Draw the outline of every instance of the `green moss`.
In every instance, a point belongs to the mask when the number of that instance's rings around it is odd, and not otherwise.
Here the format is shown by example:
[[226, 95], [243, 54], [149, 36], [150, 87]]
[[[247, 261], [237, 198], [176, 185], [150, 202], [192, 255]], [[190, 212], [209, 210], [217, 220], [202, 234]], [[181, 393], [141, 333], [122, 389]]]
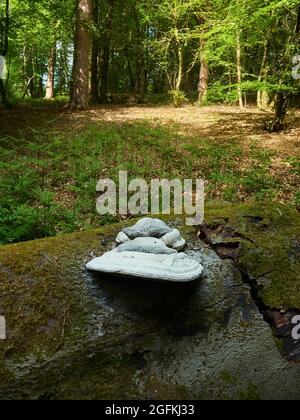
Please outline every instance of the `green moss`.
[[63, 348], [71, 345], [88, 334], [84, 326], [88, 325], [87, 321], [95, 309], [82, 273], [85, 263], [90, 257], [91, 252], [98, 254], [102, 253], [110, 244], [109, 239], [105, 246], [100, 243], [103, 238], [114, 237], [119, 227], [115, 226], [97, 230], [19, 244], [0, 247], [0, 306], [1, 314], [5, 315], [7, 326], [8, 340], [1, 343], [0, 355], [0, 370], [1, 382], [8, 378], [7, 369], [3, 372], [4, 367], [1, 360], [23, 360], [25, 356], [38, 361], [50, 356]]
[[[108, 227], [46, 239], [0, 247], [0, 312], [6, 317], [9, 340], [1, 342], [0, 355], [0, 396], [9, 392], [14, 392], [27, 398], [29, 392], [30, 397], [66, 399], [121, 398], [129, 397], [142, 398], [146, 395], [150, 398], [171, 398], [178, 399], [186, 395], [180, 385], [163, 384], [152, 375], [138, 384], [134, 379], [137, 369], [130, 355], [136, 352], [136, 338], [139, 333], [139, 325], [131, 324], [126, 318], [119, 322], [111, 318], [111, 310], [100, 304], [92, 293], [84, 269], [85, 263], [95, 255], [100, 255], [112, 247], [114, 239], [124, 223]], [[23, 365], [31, 366], [29, 373], [25, 373], [21, 389], [18, 388], [15, 375], [19, 375]], [[95, 335], [95, 328], [105, 330], [109, 338]], [[145, 347], [151, 344], [151, 334], [141, 339]], [[39, 379], [35, 378], [34, 367], [38, 367]]]
[[[71, 400], [85, 400], [110, 399], [114, 400], [145, 399], [170, 399], [174, 400], [189, 399], [190, 395], [184, 386], [161, 382], [152, 375], [147, 374], [143, 371], [136, 372], [132, 367], [126, 365], [120, 360], [110, 360], [104, 356], [98, 364], [93, 361], [93, 365], [83, 371], [81, 365], [78, 375], [71, 375], [64, 381], [60, 382], [53, 392], [48, 395], [50, 399]], [[135, 377], [134, 381], [131, 379]]]
[[[3, 352], [11, 357], [18, 357], [29, 347], [36, 358], [45, 351], [54, 352], [70, 340], [76, 340], [82, 332], [79, 327], [74, 334], [74, 325], [83, 325], [93, 309], [83, 275], [75, 275], [82, 272], [85, 263], [90, 257], [92, 251], [97, 256], [109, 248], [120, 228], [120, 224], [108, 227], [54, 238], [0, 247], [0, 277], [1, 311], [6, 314], [9, 334], [14, 336], [13, 347], [9, 341], [5, 343]], [[253, 279], [257, 279], [262, 283], [258, 293], [267, 306], [275, 308], [300, 308], [300, 288], [298, 246], [300, 227], [299, 213], [289, 207], [278, 204], [267, 205], [223, 207], [215, 209], [208, 209], [206, 213], [207, 224], [223, 223], [233, 228], [240, 236], [241, 245], [238, 256], [239, 264], [243, 266]], [[171, 223], [177, 223], [188, 240], [196, 241], [195, 228], [185, 226], [183, 218], [171, 217]], [[14, 303], [10, 298], [13, 293]], [[23, 340], [25, 331], [27, 338]]]
[[[148, 330], [148, 320], [139, 323], [125, 317], [111, 316], [112, 308], [99, 301], [103, 296], [95, 297], [91, 291], [84, 269], [85, 264], [93, 255], [98, 255], [111, 248], [114, 239], [123, 224], [31, 242], [0, 247], [0, 314], [6, 316], [9, 340], [1, 342], [0, 355], [0, 396], [9, 388], [22, 395], [23, 389], [30, 389], [30, 395], [64, 399], [79, 398], [87, 399], [100, 398], [123, 398], [127, 395], [131, 398], [166, 398], [171, 399], [188, 398], [189, 392], [180, 384], [166, 384], [136, 366], [132, 355], [139, 351], [137, 344], [143, 349], [151, 348], [154, 339], [162, 345], [164, 339], [153, 325], [149, 324], [149, 333], [145, 334], [145, 322]], [[244, 267], [251, 277], [261, 284], [259, 295], [269, 307], [300, 308], [300, 287], [298, 250], [300, 221], [298, 213], [288, 207], [276, 204], [269, 205], [208, 208], [206, 215], [207, 224], [213, 228], [220, 225], [229, 227], [230, 236], [233, 230], [239, 239], [238, 263]], [[173, 226], [178, 226], [189, 241], [198, 244], [195, 227], [185, 227], [183, 217], [166, 217]], [[221, 382], [225, 388], [236, 386], [230, 374], [223, 372]], [[258, 395], [250, 386], [241, 397], [252, 399]], [[26, 386], [19, 390], [15, 375], [24, 375]], [[38, 367], [37, 371], [27, 375], [26, 365]], [[95, 328], [106, 331], [108, 336], [95, 335]], [[223, 240], [233, 241], [225, 236]], [[37, 380], [34, 375], [40, 375]]]
[[257, 401], [261, 400], [261, 398], [259, 394], [259, 392], [256, 385], [249, 385], [249, 387], [245, 390], [241, 392], [240, 397], [239, 399], [242, 400], [253, 401]]
[[222, 371], [220, 377], [221, 377], [221, 381], [227, 384], [232, 386], [237, 384], [238, 382], [236, 378], [229, 372], [227, 371]]
[[300, 217], [297, 211], [284, 205], [273, 203], [254, 205], [242, 205], [211, 210], [206, 213], [206, 221], [211, 228], [220, 225], [232, 229], [229, 238], [222, 237], [220, 241], [224, 243], [232, 242], [231, 234], [233, 230], [241, 245], [238, 254], [238, 264], [248, 273], [250, 280], [257, 281], [259, 288], [258, 292], [260, 297], [268, 307], [283, 309], [300, 309], [300, 262], [299, 258], [300, 236]]

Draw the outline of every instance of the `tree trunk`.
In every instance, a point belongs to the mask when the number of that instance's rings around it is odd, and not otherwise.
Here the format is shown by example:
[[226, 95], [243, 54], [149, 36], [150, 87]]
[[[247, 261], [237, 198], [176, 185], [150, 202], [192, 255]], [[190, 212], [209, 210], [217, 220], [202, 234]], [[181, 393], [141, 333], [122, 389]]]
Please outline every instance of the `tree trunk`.
[[137, 34], [136, 58], [136, 72], [134, 92], [142, 97], [144, 96], [145, 90], [145, 65], [144, 48], [143, 41], [144, 43], [143, 30], [141, 27], [139, 17], [137, 12], [135, 9], [135, 19]]
[[45, 99], [50, 100], [54, 99], [54, 84], [55, 74], [56, 54], [56, 41], [55, 44], [51, 49], [49, 56], [48, 63], [48, 76], [46, 88], [46, 92]]
[[205, 55], [205, 51], [206, 43], [205, 39], [201, 38], [200, 43], [200, 70], [199, 79], [198, 90], [199, 94], [198, 99], [198, 104], [201, 105], [205, 103], [207, 99], [208, 86], [209, 80], [209, 70], [207, 61]]
[[60, 96], [63, 94], [64, 86], [65, 86], [64, 71], [64, 53], [62, 45], [61, 47], [59, 56], [59, 60], [58, 79], [58, 92]]
[[131, 64], [129, 52], [129, 48], [128, 45], [125, 45], [124, 48], [124, 53], [126, 60], [127, 64], [128, 74], [130, 82], [130, 90], [132, 90], [134, 91], [136, 83], [134, 78], [132, 69]]
[[66, 45], [62, 44], [61, 47], [60, 51], [59, 64], [59, 74], [58, 87], [59, 95], [61, 95], [65, 94], [66, 90], [69, 85], [68, 63], [68, 49]]
[[243, 109], [244, 107], [242, 91], [241, 87], [242, 81], [242, 73], [241, 54], [241, 36], [242, 30], [238, 30], [237, 37], [237, 89], [239, 104], [240, 108]]
[[73, 76], [70, 105], [72, 109], [87, 109], [89, 102], [89, 58], [91, 46], [90, 25], [92, 17], [92, 9], [91, 0], [77, 0], [76, 32], [75, 33], [75, 44], [74, 59]]
[[100, 97], [100, 103], [105, 104], [108, 100], [107, 95], [108, 97], [108, 88], [109, 70], [110, 50], [111, 44], [112, 26], [113, 20], [114, 0], [108, 0], [108, 10], [106, 20], [106, 30], [103, 49], [102, 62], [101, 76]]
[[35, 80], [36, 76], [34, 58], [34, 53], [32, 50], [31, 55], [31, 60], [30, 64], [28, 77], [29, 83], [29, 89], [30, 97], [33, 98], [34, 98], [35, 94]]
[[145, 71], [144, 50], [142, 46], [143, 45], [139, 45], [137, 52], [136, 67], [136, 72], [135, 85], [134, 89], [135, 93], [143, 97], [145, 92]]
[[[270, 132], [274, 132], [281, 131], [284, 127], [285, 119], [288, 112], [292, 96], [290, 92], [282, 90], [278, 90], [275, 94], [274, 106], [275, 112], [274, 118], [266, 123], [265, 129]], [[300, 22], [300, 6], [298, 6], [298, 11], [297, 18], [294, 31], [294, 42], [296, 46], [299, 42]], [[288, 67], [291, 63], [286, 63]], [[282, 84], [282, 79], [281, 82]]]
[[38, 98], [43, 98], [43, 92], [44, 88], [43, 83], [43, 74], [44, 72], [43, 65], [40, 61], [40, 63], [38, 63], [39, 72], [38, 83], [38, 93], [37, 91]]
[[300, 5], [299, 3], [298, 10], [297, 19], [295, 31], [296, 35], [299, 35], [300, 31]]
[[[268, 55], [268, 40], [266, 39], [264, 43], [263, 59], [262, 60], [260, 72], [258, 79], [259, 84], [260, 83], [264, 80], [266, 80], [267, 75], [267, 71], [266, 66]], [[260, 89], [257, 93], [257, 107], [260, 109], [265, 109], [267, 108], [268, 100], [268, 95], [266, 91]]]
[[98, 62], [99, 52], [99, 48], [97, 40], [93, 40], [92, 54], [91, 65], [91, 100], [93, 104], [97, 104], [99, 101], [99, 72], [98, 74], [99, 68]]
[[[5, 18], [4, 23], [1, 29], [1, 34], [0, 32], [1, 37], [0, 42], [1, 40], [0, 49], [0, 54], [4, 57], [5, 57], [8, 51], [8, 45], [9, 25], [10, 21], [9, 10], [9, 0], [5, 0]], [[0, 79], [0, 95], [2, 99], [2, 102], [5, 108], [8, 108], [10, 104], [8, 100], [7, 95], [6, 87], [3, 81], [3, 79]]]
[[43, 98], [43, 81], [42, 77], [39, 77], [38, 92], [38, 96], [39, 98]]
[[284, 127], [284, 122], [289, 108], [290, 100], [290, 94], [286, 92], [280, 91], [282, 92], [278, 92], [275, 96], [274, 104], [275, 110], [275, 114], [274, 118], [270, 121], [266, 123], [266, 130], [269, 132], [276, 132], [281, 131]]
[[183, 49], [180, 43], [180, 41], [178, 41], [178, 73], [176, 83], [176, 91], [179, 92], [181, 91], [181, 88], [183, 76]]
[[169, 87], [166, 82], [166, 77], [165, 73], [160, 72], [156, 72], [158, 73], [155, 73], [153, 83], [153, 93], [156, 94], [161, 94], [166, 93]]
[[6, 91], [3, 80], [1, 78], [0, 80], [0, 95], [2, 99], [2, 102], [5, 108], [8, 108], [9, 106], [8, 100], [7, 97]]
[[[97, 104], [99, 101], [99, 37], [98, 33], [94, 32], [93, 36], [92, 47], [91, 70], [91, 100], [93, 104]], [[99, 0], [93, 0], [93, 20], [95, 27], [98, 31], [99, 23]]]

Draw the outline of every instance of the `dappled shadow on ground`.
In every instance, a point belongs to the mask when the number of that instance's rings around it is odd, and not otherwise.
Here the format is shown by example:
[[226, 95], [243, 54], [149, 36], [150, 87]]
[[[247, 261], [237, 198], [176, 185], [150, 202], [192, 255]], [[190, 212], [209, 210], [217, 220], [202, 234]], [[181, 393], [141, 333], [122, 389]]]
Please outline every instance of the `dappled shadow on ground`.
[[[99, 134], [103, 135], [101, 142], [106, 144], [101, 153], [104, 174], [110, 177], [112, 170], [124, 165], [135, 170], [138, 175], [137, 168], [142, 168], [141, 175], [151, 177], [159, 174], [162, 166], [166, 169], [168, 177], [178, 176], [203, 177], [209, 180], [209, 197], [213, 199], [222, 199], [231, 200], [234, 195], [238, 200], [243, 201], [256, 194], [263, 197], [270, 193], [273, 199], [284, 202], [298, 202], [299, 180], [300, 136], [300, 110], [291, 110], [287, 119], [286, 129], [280, 133], [267, 133], [264, 129], [265, 122], [272, 115], [251, 106], [243, 110], [233, 106], [217, 106], [198, 107], [189, 105], [181, 108], [175, 108], [169, 105], [160, 106], [146, 105], [116, 105], [92, 107], [83, 112], [72, 112], [63, 104], [50, 104], [42, 102], [37, 106], [24, 105], [5, 111], [0, 108], [0, 146], [8, 149], [13, 145], [18, 148], [18, 153], [27, 153], [28, 142], [39, 143], [44, 147], [54, 140], [56, 134], [61, 135], [61, 139], [67, 140], [71, 151], [73, 140], [82, 134], [82, 143], [87, 147], [81, 150], [80, 160], [98, 145], [92, 139]], [[55, 190], [58, 201], [74, 201], [58, 186]], [[111, 168], [109, 164], [110, 159], [107, 153], [114, 157]], [[240, 177], [243, 185], [241, 191], [238, 186]], [[159, 129], [154, 134], [150, 131], [154, 127]], [[150, 161], [147, 167], [145, 162], [144, 155]], [[86, 136], [91, 127], [90, 134]]]
[[175, 126], [179, 134], [198, 136], [202, 138], [218, 139], [223, 142], [235, 139], [246, 145], [251, 139], [260, 141], [261, 145], [286, 155], [300, 155], [300, 111], [291, 111], [287, 120], [286, 130], [280, 133], [269, 134], [264, 131], [264, 123], [271, 115], [260, 111], [254, 107], [250, 107], [245, 110], [230, 106], [215, 106], [198, 108], [194, 106], [186, 106], [182, 108], [175, 108], [171, 106], [145, 106], [147, 105], [94, 107], [84, 112], [72, 112], [65, 107], [46, 106], [34, 107], [25, 106], [6, 111], [0, 109], [0, 135], [17, 137], [20, 132], [29, 134], [34, 130], [51, 129], [66, 132], [75, 132], [90, 124], [112, 123], [116, 124], [125, 123], [132, 123], [140, 121], [146, 121], [152, 124], [161, 124], [168, 127]]

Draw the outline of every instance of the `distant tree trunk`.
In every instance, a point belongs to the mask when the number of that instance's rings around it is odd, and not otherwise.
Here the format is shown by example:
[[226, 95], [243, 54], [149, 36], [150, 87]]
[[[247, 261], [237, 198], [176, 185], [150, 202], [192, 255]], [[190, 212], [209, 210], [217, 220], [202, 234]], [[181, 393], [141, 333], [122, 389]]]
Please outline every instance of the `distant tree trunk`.
[[130, 84], [130, 90], [134, 90], [136, 85], [135, 80], [133, 74], [130, 58], [129, 52], [129, 48], [128, 45], [125, 45], [124, 48], [124, 55], [126, 59], [127, 65], [128, 73]]
[[38, 92], [38, 96], [39, 98], [43, 98], [43, 80], [41, 76], [39, 77]]
[[92, 52], [91, 65], [91, 100], [93, 104], [97, 104], [99, 101], [99, 67], [98, 62], [99, 54], [98, 41], [97, 43], [95, 39], [93, 42]]
[[[285, 119], [288, 112], [292, 97], [292, 95], [289, 91], [279, 90], [275, 93], [274, 106], [275, 114], [273, 120], [266, 122], [265, 129], [270, 132], [276, 132], [281, 131], [284, 127]], [[294, 34], [294, 45], [297, 45], [299, 43], [300, 25], [300, 4], [297, 8], [297, 18], [295, 23]], [[287, 69], [290, 65], [290, 58], [288, 55], [288, 62], [285, 64]], [[284, 83], [281, 79], [280, 84]]]
[[39, 75], [38, 80], [38, 89], [37, 94], [38, 98], [43, 98], [43, 92], [44, 88], [43, 83], [43, 74], [44, 72], [43, 65], [40, 61], [38, 64]]
[[295, 31], [296, 35], [299, 35], [300, 31], [300, 3], [298, 7], [298, 12], [296, 26]]
[[59, 59], [58, 80], [58, 89], [59, 95], [63, 95], [66, 91], [66, 89], [69, 84], [68, 63], [68, 48], [63, 43], [60, 49]]
[[35, 94], [35, 82], [36, 74], [35, 69], [34, 54], [32, 50], [31, 54], [31, 58], [30, 62], [28, 78], [29, 82], [29, 89], [30, 97], [33, 98], [34, 98]]
[[102, 64], [101, 75], [100, 98], [100, 103], [104, 104], [107, 103], [109, 74], [109, 66], [110, 54], [111, 42], [112, 28], [113, 18], [114, 4], [114, 0], [108, 0], [108, 10], [106, 20], [106, 28], [103, 46]]
[[135, 85], [134, 89], [135, 93], [143, 97], [145, 92], [145, 66], [144, 47], [143, 42], [144, 44], [143, 30], [141, 27], [137, 11], [135, 11], [135, 18], [137, 34], [136, 60], [136, 70]]
[[[99, 37], [98, 33], [93, 32], [93, 36], [92, 47], [91, 70], [91, 100], [93, 104], [97, 104], [99, 101]], [[99, 0], [93, 0], [93, 20], [95, 27], [98, 31], [99, 21]]]
[[[264, 80], [266, 80], [267, 75], [267, 71], [266, 67], [268, 55], [268, 40], [266, 39], [264, 43], [263, 57], [262, 60], [260, 72], [258, 79], [259, 84], [260, 83]], [[257, 93], [257, 107], [260, 109], [265, 109], [267, 108], [268, 100], [268, 95], [266, 91], [260, 89]]]
[[176, 91], [179, 92], [181, 91], [181, 87], [183, 78], [183, 71], [184, 73], [183, 66], [183, 49], [180, 43], [180, 41], [178, 41], [178, 71], [176, 83]]
[[70, 107], [73, 109], [87, 109], [89, 102], [89, 58], [91, 46], [90, 25], [92, 17], [92, 9], [91, 0], [77, 0], [77, 11], [76, 22], [75, 43], [74, 60], [73, 73], [73, 77], [71, 93]]
[[[151, 66], [150, 61], [151, 63], [149, 48], [145, 48], [145, 45], [144, 48], [144, 95], [148, 94], [149, 90], [149, 74]], [[144, 30], [146, 34], [147, 40], [149, 36], [149, 29], [147, 26]]]
[[48, 76], [46, 88], [46, 92], [45, 99], [50, 100], [54, 99], [54, 83], [55, 75], [56, 55], [56, 41], [54, 46], [53, 44], [53, 46], [49, 54], [48, 65], [48, 72], [47, 70]]
[[34, 93], [34, 80], [35, 76], [34, 69], [34, 64], [32, 58], [33, 52], [29, 50], [29, 52], [27, 47], [26, 44], [23, 48], [23, 63], [24, 85], [24, 92], [22, 98], [24, 100], [26, 96], [33, 97]]
[[140, 44], [137, 50], [136, 67], [136, 72], [135, 85], [134, 89], [135, 93], [143, 97], [145, 93], [145, 67], [144, 54], [144, 50], [142, 44]]
[[64, 86], [65, 86], [64, 69], [64, 55], [63, 48], [61, 48], [60, 51], [59, 59], [58, 78], [58, 92], [60, 96], [63, 94]]
[[237, 89], [239, 104], [240, 108], [243, 109], [244, 107], [242, 91], [241, 85], [242, 83], [242, 76], [241, 47], [241, 36], [242, 30], [238, 30], [237, 35], [237, 48], [236, 52], [237, 58]]
[[161, 94], [166, 92], [167, 90], [166, 84], [167, 85], [166, 81], [166, 77], [165, 73], [160, 72], [156, 72], [158, 73], [155, 73], [153, 83], [153, 93], [156, 94]]
[[281, 92], [276, 93], [274, 102], [275, 114], [274, 118], [266, 123], [266, 127], [265, 127], [268, 132], [276, 132], [281, 131], [284, 127], [284, 123], [286, 116], [287, 115], [290, 103], [290, 94], [286, 92], [281, 91]]
[[209, 80], [209, 71], [208, 64], [205, 55], [206, 40], [201, 37], [200, 42], [200, 70], [199, 79], [198, 90], [199, 94], [198, 99], [198, 104], [201, 105], [205, 103], [207, 99], [208, 86]]
[[9, 104], [7, 97], [6, 91], [4, 83], [2, 79], [0, 79], [0, 93], [2, 100], [2, 102], [5, 108], [8, 108]]
[[[4, 57], [5, 57], [8, 51], [8, 45], [9, 23], [10, 19], [9, 14], [9, 0], [5, 0], [5, 19], [4, 24], [1, 29], [0, 36], [0, 54]], [[8, 100], [7, 95], [6, 87], [3, 81], [3, 79], [0, 79], [0, 95], [2, 99], [2, 102], [5, 108], [8, 108], [10, 104]]]

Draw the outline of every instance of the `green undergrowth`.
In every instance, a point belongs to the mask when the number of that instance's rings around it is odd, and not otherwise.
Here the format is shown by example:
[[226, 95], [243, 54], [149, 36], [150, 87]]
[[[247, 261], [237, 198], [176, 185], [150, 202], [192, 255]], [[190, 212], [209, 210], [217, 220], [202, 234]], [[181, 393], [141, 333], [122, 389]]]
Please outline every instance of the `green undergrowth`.
[[[276, 200], [278, 196], [282, 197], [288, 187], [278, 182], [270, 170], [274, 153], [264, 149], [255, 141], [245, 150], [237, 140], [224, 141], [180, 134], [177, 126], [164, 127], [144, 122], [126, 123], [111, 123], [91, 124], [80, 130], [33, 130], [22, 132], [16, 137], [0, 137], [0, 244], [10, 243], [57, 235], [95, 227], [117, 221], [115, 217], [110, 216], [98, 217], [96, 210], [96, 182], [101, 178], [110, 178], [118, 183], [118, 174], [120, 170], [128, 171], [129, 179], [142, 178], [148, 181], [154, 178], [166, 178], [170, 180], [177, 178], [205, 178], [207, 200], [214, 199], [234, 202]], [[299, 170], [299, 162], [292, 156], [289, 163], [292, 175]], [[299, 192], [294, 192], [291, 204], [299, 205]]]

